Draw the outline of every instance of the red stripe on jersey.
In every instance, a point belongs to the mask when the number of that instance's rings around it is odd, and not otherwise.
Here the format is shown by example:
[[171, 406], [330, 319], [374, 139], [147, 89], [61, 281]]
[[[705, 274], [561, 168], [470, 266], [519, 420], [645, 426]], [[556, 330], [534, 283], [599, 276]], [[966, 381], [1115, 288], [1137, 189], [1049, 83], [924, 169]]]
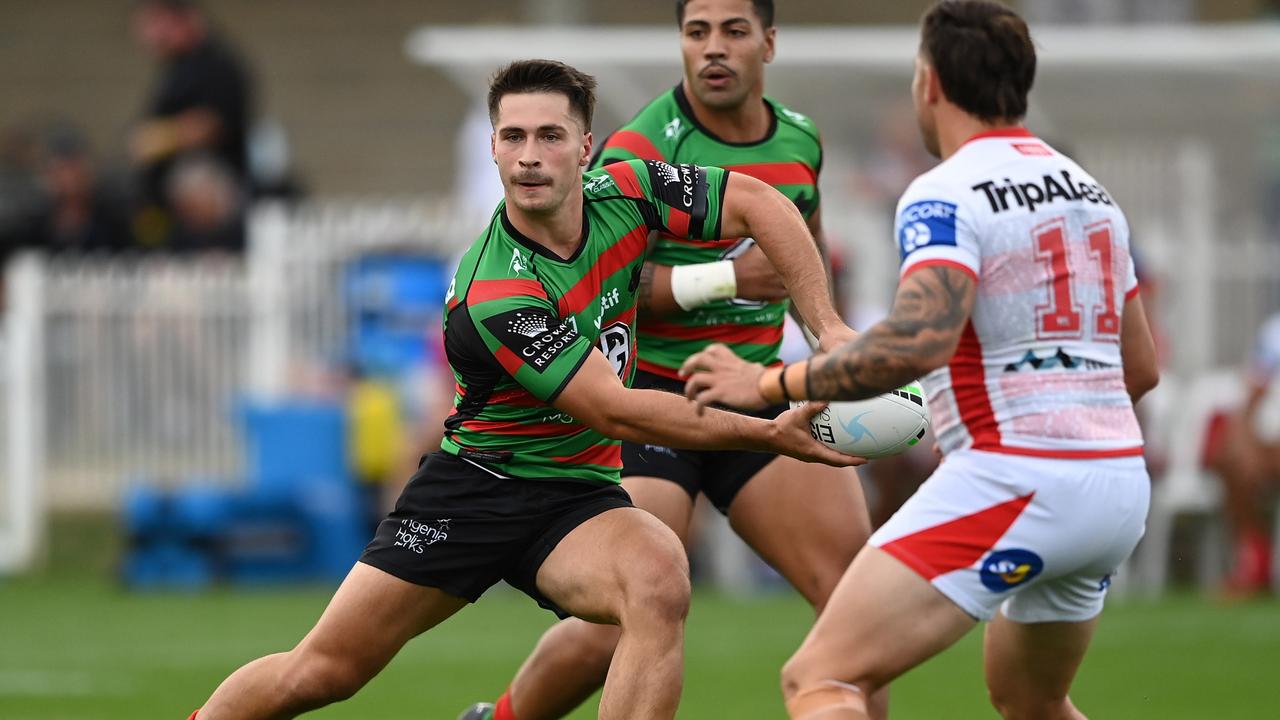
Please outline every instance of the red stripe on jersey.
[[755, 325], [744, 325], [732, 323], [694, 326], [686, 326], [655, 320], [646, 320], [641, 324], [640, 334], [683, 340], [710, 340], [728, 343], [740, 343], [773, 344], [781, 341], [783, 331], [781, 326]]
[[662, 155], [647, 137], [640, 133], [628, 130], [618, 130], [606, 141], [605, 150], [616, 148], [629, 152], [641, 159], [654, 160], [663, 160]]
[[496, 358], [509, 375], [514, 378], [518, 371], [526, 364], [514, 352], [505, 346], [499, 346], [495, 354]]
[[1034, 496], [1035, 492], [897, 539], [881, 546], [881, 549], [898, 559], [928, 580], [952, 571], [971, 566], [996, 544], [1021, 514]]
[[488, 404], [499, 404], [514, 407], [534, 407], [547, 405], [523, 388], [516, 388], [492, 393], [488, 399]]
[[1036, 136], [1024, 127], [1018, 126], [1014, 127], [1002, 128], [981, 132], [970, 137], [965, 143], [971, 142], [976, 140], [990, 138], [1035, 138]]
[[460, 302], [456, 295], [449, 297], [447, 301], [447, 312], [453, 310]]
[[556, 461], [568, 464], [579, 465], [589, 464], [620, 468], [622, 464], [621, 457], [621, 445], [613, 444], [601, 444], [591, 446], [584, 450], [569, 456], [555, 457]]
[[1144, 454], [1143, 446], [1136, 446], [1125, 448], [1098, 450], [1081, 450], [1038, 448], [1028, 448], [1006, 445], [1002, 445], [997, 447], [983, 448], [983, 450], [996, 453], [1032, 457], [1071, 460], [1100, 459], [1139, 456]]
[[1046, 146], [1036, 143], [1013, 143], [1012, 147], [1021, 154], [1029, 156], [1051, 156], [1052, 152]]
[[674, 208], [670, 208], [667, 223], [667, 227], [673, 235], [682, 238], [689, 236], [689, 229], [691, 218], [689, 214]]
[[526, 423], [472, 419], [464, 422], [462, 427], [471, 431], [506, 435], [529, 436], [546, 436], [569, 435], [586, 429], [584, 425], [577, 423], [568, 424], [556, 422]]
[[978, 276], [972, 269], [956, 261], [941, 259], [927, 259], [908, 267], [903, 276], [904, 278], [910, 275], [919, 269], [932, 266], [940, 266], [949, 267], [963, 272], [971, 278], [974, 282], [978, 282]]
[[644, 194], [642, 186], [630, 164], [623, 162], [607, 165], [604, 169], [614, 180], [622, 193], [626, 196], [636, 198], [643, 198]]
[[467, 299], [470, 304], [474, 305], [497, 299], [519, 296], [528, 296], [546, 300], [547, 294], [542, 284], [534, 280], [518, 279], [499, 279], [477, 280], [472, 282], [467, 292]]
[[971, 321], [967, 321], [954, 355], [949, 364], [952, 381], [952, 389], [961, 419], [973, 440], [973, 448], [978, 450], [1001, 446], [1001, 436], [987, 390], [983, 360], [982, 349]]
[[596, 263], [559, 301], [558, 306], [561, 318], [581, 312], [600, 293], [604, 280], [644, 254], [647, 249], [649, 229], [642, 225], [634, 228], [600, 255]]
[[746, 164], [725, 166], [726, 169], [756, 178], [772, 186], [799, 184], [817, 184], [817, 174], [815, 170], [802, 162], [787, 162]]
[[661, 239], [668, 242], [678, 243], [685, 246], [696, 248], [713, 248], [717, 247], [724, 248], [733, 242], [729, 239], [699, 240], [691, 240], [679, 237], [666, 232], [660, 232]]
[[1130, 289], [1125, 293], [1124, 298], [1126, 302], [1132, 299], [1140, 293], [1140, 284]]

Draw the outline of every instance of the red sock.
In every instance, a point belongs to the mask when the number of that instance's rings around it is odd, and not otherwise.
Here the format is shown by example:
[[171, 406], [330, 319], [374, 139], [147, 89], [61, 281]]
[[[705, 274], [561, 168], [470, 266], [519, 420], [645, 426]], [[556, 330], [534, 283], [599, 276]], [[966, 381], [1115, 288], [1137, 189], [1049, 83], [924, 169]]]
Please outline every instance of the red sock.
[[509, 689], [501, 695], [496, 702], [494, 711], [493, 720], [516, 720], [512, 707]]

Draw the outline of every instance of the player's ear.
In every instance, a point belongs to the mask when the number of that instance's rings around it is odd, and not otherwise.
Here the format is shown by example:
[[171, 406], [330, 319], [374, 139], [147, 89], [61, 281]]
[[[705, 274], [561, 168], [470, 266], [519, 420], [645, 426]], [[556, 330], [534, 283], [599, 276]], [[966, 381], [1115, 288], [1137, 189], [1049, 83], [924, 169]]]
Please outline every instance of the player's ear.
[[944, 98], [938, 74], [932, 64], [926, 62], [922, 64], [924, 76], [926, 99], [929, 105], [936, 104]]
[[766, 48], [763, 60], [766, 63], [770, 63], [775, 56], [776, 48], [776, 27], [769, 27], [764, 30]]
[[583, 136], [582, 154], [580, 158], [580, 166], [585, 168], [589, 165], [592, 156], [593, 142], [593, 137], [592, 133], [588, 131]]
[[490, 138], [491, 143], [490, 147], [491, 153], [491, 159], [496, 165], [498, 161], [496, 155], [496, 131], [495, 133], [491, 133]]

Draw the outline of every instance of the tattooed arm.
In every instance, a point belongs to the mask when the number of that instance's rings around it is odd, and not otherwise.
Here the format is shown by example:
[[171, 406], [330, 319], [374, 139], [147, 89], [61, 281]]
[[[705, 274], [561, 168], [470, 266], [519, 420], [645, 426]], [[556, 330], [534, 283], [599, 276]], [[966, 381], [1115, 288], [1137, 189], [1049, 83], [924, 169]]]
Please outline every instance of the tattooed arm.
[[770, 369], [742, 361], [722, 346], [713, 346], [688, 359], [681, 372], [689, 378], [685, 392], [702, 406], [716, 402], [750, 409], [789, 399], [854, 400], [871, 397], [898, 387], [948, 363], [954, 353], [971, 314], [977, 287], [972, 275], [951, 265], [926, 265], [907, 275], [900, 283], [890, 315], [853, 340], [807, 361]]

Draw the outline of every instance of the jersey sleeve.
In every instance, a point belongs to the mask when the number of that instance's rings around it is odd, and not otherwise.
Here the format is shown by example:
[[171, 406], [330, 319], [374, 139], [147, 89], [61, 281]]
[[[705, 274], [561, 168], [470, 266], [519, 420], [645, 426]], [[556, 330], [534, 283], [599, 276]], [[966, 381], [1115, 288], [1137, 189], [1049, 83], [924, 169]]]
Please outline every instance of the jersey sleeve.
[[899, 203], [896, 217], [895, 230], [900, 258], [900, 276], [904, 277], [914, 270], [927, 265], [942, 264], [960, 268], [970, 274], [976, 280], [980, 272], [981, 250], [972, 215], [953, 193], [933, 183], [924, 184], [914, 183], [904, 194]]
[[729, 172], [721, 168], [687, 164], [673, 165], [660, 160], [630, 160], [608, 166], [604, 169], [612, 176], [622, 194], [640, 201], [641, 212], [648, 227], [683, 239], [700, 240], [720, 240], [721, 216]]
[[546, 297], [515, 294], [480, 303], [469, 308], [477, 343], [482, 346], [473, 350], [489, 354], [520, 385], [543, 402], [553, 402], [585, 361], [594, 345], [579, 333], [574, 319], [561, 320]]
[[595, 169], [609, 164], [637, 159], [644, 160], [666, 160], [662, 153], [648, 136], [636, 130], [625, 127], [608, 136], [594, 157], [590, 167]]

